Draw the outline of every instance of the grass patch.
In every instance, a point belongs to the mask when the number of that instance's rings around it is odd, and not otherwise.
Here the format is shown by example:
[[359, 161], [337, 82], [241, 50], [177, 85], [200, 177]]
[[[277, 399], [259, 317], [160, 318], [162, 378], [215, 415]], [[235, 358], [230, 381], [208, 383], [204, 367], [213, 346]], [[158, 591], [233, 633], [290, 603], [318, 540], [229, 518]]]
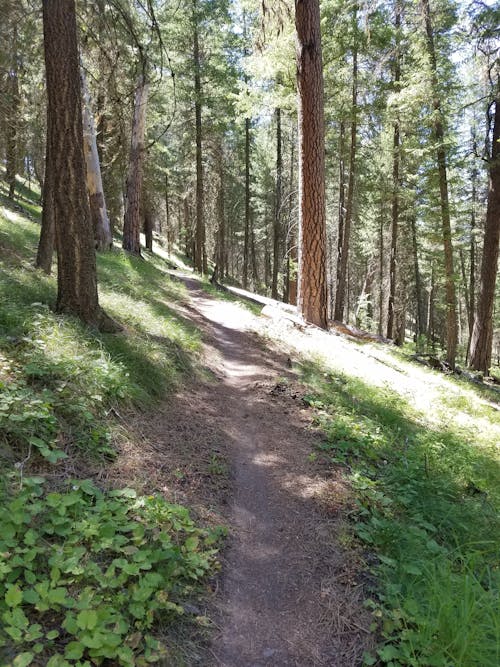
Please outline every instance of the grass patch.
[[500, 663], [500, 625], [498, 539], [500, 532], [500, 463], [495, 441], [471, 428], [454, 427], [450, 418], [447, 426], [430, 425], [397, 394], [367, 385], [359, 380], [330, 372], [326, 374], [320, 365], [304, 366], [304, 378], [311, 388], [307, 401], [316, 409], [316, 418], [326, 436], [314, 455], [328, 466], [344, 466], [356, 498], [356, 510], [352, 516], [352, 531], [370, 555], [377, 584], [369, 603], [382, 638], [377, 655], [365, 657], [365, 664], [420, 667], [494, 667]]
[[[32, 664], [88, 667], [92, 664], [145, 665], [168, 658], [160, 641], [183, 614], [183, 601], [194, 594], [204, 576], [215, 567], [215, 540], [219, 533], [210, 534], [193, 523], [186, 508], [167, 503], [161, 496], [137, 497], [134, 489], [110, 490], [87, 480], [68, 481], [74, 470], [96, 472], [117, 456], [114, 417], [125, 406], [150, 409], [188, 374], [196, 374], [200, 337], [196, 327], [176, 313], [175, 305], [186, 297], [184, 286], [170, 279], [167, 266], [161, 258], [148, 252], [143, 259], [132, 258], [117, 250], [98, 256], [99, 300], [108, 313], [124, 325], [124, 332], [116, 335], [99, 334], [82, 325], [77, 319], [56, 314], [50, 308], [56, 297], [56, 281], [33, 268], [40, 227], [25, 217], [20, 209], [0, 201], [0, 459], [3, 469], [0, 484], [0, 664], [22, 667]], [[16, 203], [39, 216], [39, 207], [23, 195]]]

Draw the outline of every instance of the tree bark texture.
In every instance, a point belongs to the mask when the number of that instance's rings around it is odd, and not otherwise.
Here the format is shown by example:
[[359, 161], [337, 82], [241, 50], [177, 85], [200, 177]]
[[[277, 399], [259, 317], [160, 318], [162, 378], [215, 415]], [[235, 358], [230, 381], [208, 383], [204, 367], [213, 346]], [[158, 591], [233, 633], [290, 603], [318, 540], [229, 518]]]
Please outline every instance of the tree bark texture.
[[91, 109], [91, 101], [85, 74], [82, 65], [81, 72], [83, 103], [83, 123], [84, 151], [86, 163], [86, 179], [95, 243], [98, 250], [110, 249], [112, 242], [112, 234], [104, 195], [94, 119]]
[[445, 266], [445, 286], [447, 311], [446, 326], [446, 361], [453, 370], [455, 366], [457, 343], [457, 321], [456, 294], [454, 278], [454, 265], [447, 176], [447, 162], [444, 141], [444, 129], [441, 104], [438, 88], [437, 61], [434, 40], [434, 35], [429, 0], [421, 0], [421, 4], [425, 25], [427, 47], [431, 68], [434, 116], [433, 131], [436, 144], [436, 152], [439, 182], [442, 232]]
[[325, 155], [323, 82], [319, 0], [295, 0], [295, 20], [297, 39], [298, 129], [299, 127], [299, 279], [298, 310], [305, 320], [325, 329], [327, 328], [326, 228], [325, 191]]
[[470, 364], [473, 369], [487, 374], [491, 365], [493, 330], [493, 311], [498, 264], [500, 229], [500, 85], [497, 81], [491, 155], [489, 161], [489, 186], [486, 219], [478, 301], [474, 321], [473, 331], [471, 341]]
[[140, 73], [136, 87], [132, 128], [130, 153], [126, 189], [123, 237], [123, 249], [136, 256], [141, 254], [140, 238], [141, 222], [141, 205], [145, 151], [146, 110], [149, 86], [145, 79], [144, 73]]
[[48, 104], [48, 136], [50, 143], [48, 152], [53, 180], [53, 207], [58, 264], [58, 290], [56, 307], [58, 311], [75, 315], [88, 324], [103, 329], [115, 329], [116, 325], [101, 311], [98, 302], [95, 253], [88, 200], [85, 185], [85, 163], [83, 151], [82, 106], [75, 9], [75, 0], [44, 0], [43, 6], [44, 45]]

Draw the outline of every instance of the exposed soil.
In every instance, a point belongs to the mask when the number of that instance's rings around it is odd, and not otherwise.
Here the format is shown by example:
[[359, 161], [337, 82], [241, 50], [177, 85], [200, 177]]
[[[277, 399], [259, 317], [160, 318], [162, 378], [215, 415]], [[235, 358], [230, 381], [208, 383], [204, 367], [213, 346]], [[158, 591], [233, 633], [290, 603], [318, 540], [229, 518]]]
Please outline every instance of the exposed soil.
[[[353, 667], [360, 664], [363, 653], [372, 643], [368, 629], [371, 616], [362, 608], [363, 592], [357, 577], [359, 566], [351, 553], [348, 557], [339, 544], [343, 521], [336, 511], [350, 491], [337, 471], [327, 478], [307, 459], [318, 435], [311, 426], [311, 416], [301, 399], [302, 394], [285, 355], [264, 343], [251, 329], [257, 318], [236, 304], [210, 298], [190, 277], [182, 277], [191, 294], [181, 314], [195, 321], [204, 334], [204, 361], [213, 374], [213, 380], [194, 383], [171, 401], [147, 424], [136, 422], [147, 444], [138, 463], [131, 451], [130, 472], [142, 469], [149, 488], [160, 487], [168, 469], [169, 494], [192, 504], [211, 522], [223, 522], [231, 528], [212, 615], [219, 629], [205, 654], [192, 657], [192, 663], [213, 667], [306, 666]], [[164, 452], [164, 470], [158, 470], [156, 449]], [[119, 461], [122, 477], [126, 451]]]

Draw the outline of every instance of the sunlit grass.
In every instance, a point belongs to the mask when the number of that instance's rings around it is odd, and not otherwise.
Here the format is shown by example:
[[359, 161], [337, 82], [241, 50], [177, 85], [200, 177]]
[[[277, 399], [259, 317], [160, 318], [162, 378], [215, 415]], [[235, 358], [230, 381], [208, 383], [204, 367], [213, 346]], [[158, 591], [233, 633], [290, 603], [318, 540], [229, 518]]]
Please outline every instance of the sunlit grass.
[[10, 208], [4, 206], [0, 211], [0, 300], [0, 349], [3, 370], [0, 375], [5, 397], [10, 390], [18, 392], [5, 409], [21, 411], [15, 419], [0, 425], [0, 439], [3, 454], [7, 452], [19, 459], [26, 455], [29, 437], [34, 437], [36, 409], [23, 421], [22, 400], [37, 406], [42, 394], [47, 411], [52, 411], [57, 424], [46, 433], [52, 447], [57, 441], [65, 443], [66, 448], [91, 446], [93, 437], [96, 452], [105, 441], [105, 451], [109, 450], [106, 415], [111, 407], [123, 402], [150, 406], [174, 387], [184, 374], [194, 372], [201, 339], [195, 327], [176, 313], [175, 304], [187, 296], [184, 286], [171, 280], [162, 259], [150, 254], [144, 259], [132, 258], [117, 250], [98, 256], [100, 303], [125, 329], [117, 335], [102, 335], [90, 330], [75, 319], [58, 315], [51, 310], [56, 298], [56, 279], [34, 269], [33, 264], [39, 232], [38, 226]]
[[[449, 407], [446, 421], [428, 420], [398, 394], [347, 375], [325, 370], [321, 364], [310, 364], [303, 367], [304, 378], [312, 389], [308, 401], [316, 410], [316, 420], [326, 434], [315, 455], [327, 466], [341, 466], [350, 480], [357, 505], [352, 524], [353, 535], [377, 558], [372, 568], [378, 580], [369, 603], [383, 640], [376, 657], [366, 656], [366, 664], [375, 664], [376, 659], [393, 666], [492, 667], [499, 664], [500, 626], [498, 539], [500, 532], [500, 462], [494, 424], [479, 431], [472, 422], [466, 426], [457, 424]], [[467, 395], [464, 400], [453, 399], [453, 408], [472, 410]]]

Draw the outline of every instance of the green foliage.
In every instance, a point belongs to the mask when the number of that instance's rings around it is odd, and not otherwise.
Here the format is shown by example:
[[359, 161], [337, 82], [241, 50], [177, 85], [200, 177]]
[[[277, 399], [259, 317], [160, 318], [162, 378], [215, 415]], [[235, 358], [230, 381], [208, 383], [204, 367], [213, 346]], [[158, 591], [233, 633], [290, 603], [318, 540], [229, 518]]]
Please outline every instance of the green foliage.
[[50, 310], [47, 303], [55, 300], [55, 280], [34, 270], [31, 265], [37, 239], [37, 227], [17, 213], [1, 208], [0, 223], [0, 243], [4, 250], [0, 264], [0, 296], [2, 303], [0, 314], [0, 456], [22, 460], [36, 452], [52, 463], [75, 450], [95, 458], [113, 458], [112, 427], [108, 412], [121, 403], [148, 404], [164, 395], [182, 373], [192, 372], [192, 358], [199, 346], [199, 335], [192, 325], [179, 318], [169, 305], [184, 296], [183, 287], [169, 280], [163, 260], [153, 254], [145, 260], [129, 258], [116, 251], [99, 258], [101, 300], [108, 311], [118, 320], [126, 323], [126, 332], [118, 336], [101, 335], [89, 330], [73, 319], [59, 316]]
[[21, 490], [6, 499], [0, 512], [0, 652], [3, 664], [14, 665], [44, 664], [53, 666], [102, 664], [104, 660], [112, 660], [121, 665], [140, 666], [159, 661], [167, 650], [154, 638], [154, 623], [160, 619], [170, 621], [183, 613], [182, 600], [193, 593], [198, 581], [214, 567], [217, 532], [210, 533], [196, 527], [183, 507], [170, 504], [158, 496], [138, 497], [131, 488], [104, 493], [89, 480], [75, 481], [59, 492], [44, 493], [42, 478], [26, 478]]
[[318, 461], [347, 467], [357, 507], [352, 516], [352, 533], [376, 558], [372, 569], [378, 583], [368, 603], [374, 614], [374, 625], [385, 639], [376, 656], [366, 656], [366, 665], [383, 663], [395, 667], [449, 667], [493, 667], [499, 663], [500, 627], [498, 548], [500, 492], [498, 454], [487, 433], [481, 438], [471, 428], [454, 429], [451, 425], [449, 408], [444, 426], [429, 425], [397, 395], [333, 373], [325, 375], [321, 368], [310, 366], [305, 375], [315, 390], [306, 399], [316, 410], [317, 420], [326, 435], [315, 454]]

